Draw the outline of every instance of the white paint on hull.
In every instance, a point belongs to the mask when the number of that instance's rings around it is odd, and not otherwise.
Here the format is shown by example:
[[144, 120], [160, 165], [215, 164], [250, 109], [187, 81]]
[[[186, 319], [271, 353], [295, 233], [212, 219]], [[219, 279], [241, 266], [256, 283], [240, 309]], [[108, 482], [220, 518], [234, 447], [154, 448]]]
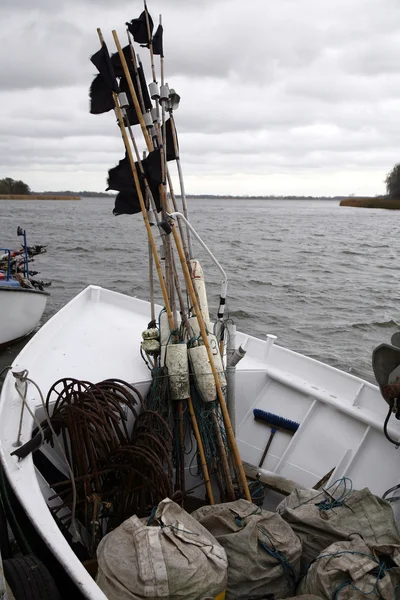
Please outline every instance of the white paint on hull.
[[0, 346], [25, 336], [32, 332], [41, 319], [46, 305], [48, 294], [37, 290], [30, 290], [22, 288], [7, 288], [1, 285], [0, 290]]

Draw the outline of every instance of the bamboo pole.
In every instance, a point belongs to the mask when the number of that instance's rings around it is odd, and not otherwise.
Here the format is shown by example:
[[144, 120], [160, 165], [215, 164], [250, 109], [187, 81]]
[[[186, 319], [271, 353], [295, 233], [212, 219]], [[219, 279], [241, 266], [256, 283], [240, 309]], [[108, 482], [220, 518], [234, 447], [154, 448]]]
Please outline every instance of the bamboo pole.
[[[120, 106], [119, 105], [117, 94], [113, 91], [113, 97], [122, 136], [125, 147], [130, 163], [141, 210], [147, 233], [151, 246], [155, 264], [159, 279], [164, 302], [171, 331], [174, 329], [173, 315], [172, 314], [162, 271], [161, 264], [150, 224], [148, 219], [147, 210], [144, 201], [135, 163], [126, 130]], [[100, 42], [103, 43], [104, 39], [100, 28], [97, 29]], [[118, 43], [119, 47], [126, 67], [127, 67], [120, 44]], [[137, 99], [135, 94], [136, 102]], [[140, 117], [141, 112], [139, 111]]]
[[149, 152], [153, 150], [153, 145], [147, 130], [143, 117], [140, 105], [134, 88], [126, 60], [121, 47], [117, 33], [114, 29], [112, 33], [122, 65], [125, 76], [127, 80], [129, 89], [133, 100], [135, 110], [138, 116], [139, 122], [146, 144], [147, 148]]
[[142, 112], [145, 113], [146, 111], [140, 80], [138, 71], [135, 51], [132, 43], [130, 33], [127, 28], [127, 35], [131, 53], [131, 57], [136, 81], [139, 94], [139, 100]]

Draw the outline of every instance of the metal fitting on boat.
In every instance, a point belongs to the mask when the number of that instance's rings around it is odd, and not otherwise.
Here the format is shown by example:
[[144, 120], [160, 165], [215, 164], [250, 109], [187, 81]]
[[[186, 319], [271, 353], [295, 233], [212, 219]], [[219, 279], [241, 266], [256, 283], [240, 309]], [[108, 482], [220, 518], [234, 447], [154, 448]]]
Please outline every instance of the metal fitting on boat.
[[227, 362], [227, 368], [231, 367], [235, 367], [238, 363], [246, 354], [246, 349], [245, 351], [241, 345], [239, 348], [238, 348], [228, 357]]
[[28, 370], [23, 368], [19, 367], [19, 369], [14, 371], [13, 369], [12, 373], [14, 377], [14, 378], [20, 381], [24, 381], [28, 375], [29, 374]]

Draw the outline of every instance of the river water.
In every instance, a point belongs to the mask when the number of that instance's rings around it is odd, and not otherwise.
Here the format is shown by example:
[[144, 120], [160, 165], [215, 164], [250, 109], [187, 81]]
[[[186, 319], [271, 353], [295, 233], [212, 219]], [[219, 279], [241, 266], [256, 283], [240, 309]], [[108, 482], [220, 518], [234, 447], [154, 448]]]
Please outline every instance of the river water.
[[[259, 337], [271, 332], [278, 336], [277, 343], [372, 381], [371, 352], [379, 343], [388, 342], [400, 323], [398, 269], [400, 245], [400, 212], [342, 207], [334, 200], [269, 200], [195, 199], [188, 202], [191, 222], [225, 268], [229, 278], [228, 311], [240, 330]], [[30, 268], [41, 272], [36, 278], [52, 281], [51, 294], [42, 323], [90, 283], [147, 299], [149, 294], [147, 241], [141, 215], [113, 217], [113, 199], [91, 198], [77, 201], [0, 201], [0, 244], [4, 247], [17, 247], [21, 239], [16, 237], [17, 225], [24, 227], [28, 234], [28, 244], [48, 244], [47, 254], [37, 257]], [[196, 247], [205, 272], [211, 313], [215, 317], [220, 287], [220, 275], [201, 247]], [[9, 364], [25, 342], [20, 342], [0, 352], [0, 365]]]

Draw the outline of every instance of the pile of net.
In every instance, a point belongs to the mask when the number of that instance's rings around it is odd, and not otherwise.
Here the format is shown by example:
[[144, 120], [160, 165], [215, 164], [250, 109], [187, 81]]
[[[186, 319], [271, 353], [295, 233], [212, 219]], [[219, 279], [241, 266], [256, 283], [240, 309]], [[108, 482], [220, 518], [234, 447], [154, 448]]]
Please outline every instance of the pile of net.
[[226, 589], [227, 561], [225, 550], [202, 525], [170, 499], [166, 498], [157, 507], [150, 519], [140, 519], [136, 516], [132, 516], [116, 529], [103, 538], [98, 547], [97, 553], [98, 565], [97, 583], [107, 597], [113, 600], [142, 600], [146, 599], [195, 600], [202, 598], [215, 597]]
[[277, 514], [266, 511], [243, 499], [234, 502], [202, 507], [191, 514], [208, 530], [225, 549], [228, 560], [227, 600], [270, 597], [272, 594], [275, 599], [286, 598], [294, 595], [301, 554], [301, 542], [288, 524]]
[[305, 490], [295, 490], [277, 506], [277, 511], [300, 538], [303, 546], [301, 567], [303, 573], [308, 564], [333, 543], [348, 540], [352, 534], [358, 534], [369, 545], [393, 545], [400, 544], [400, 539], [392, 509], [389, 503], [374, 495], [366, 488], [358, 491], [346, 488], [349, 480], [340, 480], [325, 491]]
[[400, 546], [382, 545], [369, 546], [356, 534], [350, 541], [337, 542], [331, 545], [322, 552], [310, 566], [308, 571], [298, 587], [297, 594], [312, 594], [327, 599], [363, 600], [366, 596], [372, 600], [379, 598], [386, 600], [395, 600], [397, 587], [400, 582], [400, 551]]

